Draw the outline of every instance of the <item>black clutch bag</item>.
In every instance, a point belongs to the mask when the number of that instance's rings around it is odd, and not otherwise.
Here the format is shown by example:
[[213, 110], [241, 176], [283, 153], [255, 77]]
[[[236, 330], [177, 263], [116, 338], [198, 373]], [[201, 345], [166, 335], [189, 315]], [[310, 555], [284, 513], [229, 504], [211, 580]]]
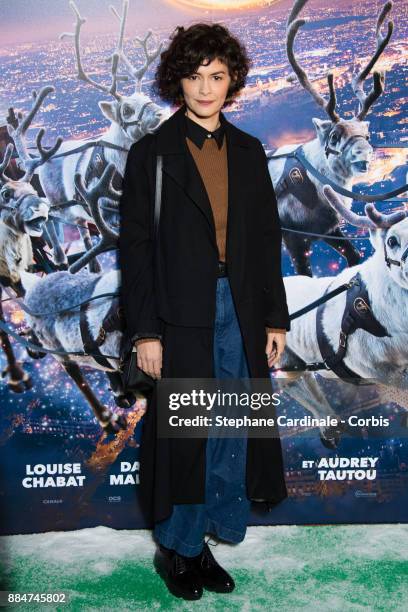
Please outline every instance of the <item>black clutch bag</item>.
[[[149, 399], [156, 385], [156, 380], [147, 374], [137, 366], [137, 350], [125, 332], [122, 337], [122, 343], [119, 366], [119, 371], [121, 376], [123, 388], [126, 391], [141, 395]], [[156, 172], [155, 206], [154, 217], [154, 230], [155, 244], [157, 244], [157, 234], [160, 215], [162, 183], [162, 155], [157, 155]]]
[[128, 339], [124, 344], [119, 366], [124, 390], [135, 394], [144, 396], [147, 399], [149, 399], [156, 385], [156, 380], [147, 374], [140, 368], [137, 365], [137, 353], [135, 347], [133, 347]]

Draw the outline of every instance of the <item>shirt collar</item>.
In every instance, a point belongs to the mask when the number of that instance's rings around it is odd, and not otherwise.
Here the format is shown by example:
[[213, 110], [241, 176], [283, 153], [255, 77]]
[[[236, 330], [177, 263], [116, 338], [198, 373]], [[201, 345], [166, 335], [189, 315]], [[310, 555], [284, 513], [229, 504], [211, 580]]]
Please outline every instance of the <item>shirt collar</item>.
[[219, 117], [221, 125], [216, 130], [212, 131], [208, 130], [186, 115], [184, 114], [185, 135], [189, 138], [201, 149], [205, 140], [208, 138], [215, 138], [219, 149], [221, 148], [225, 132], [225, 119], [222, 113], [220, 111]]

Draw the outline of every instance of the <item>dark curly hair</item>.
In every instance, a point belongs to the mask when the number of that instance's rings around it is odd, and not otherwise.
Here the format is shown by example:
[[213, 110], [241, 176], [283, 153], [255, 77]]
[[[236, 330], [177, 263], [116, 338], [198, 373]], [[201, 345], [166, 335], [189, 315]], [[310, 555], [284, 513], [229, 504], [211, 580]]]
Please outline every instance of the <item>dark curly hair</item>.
[[180, 79], [190, 76], [202, 64], [206, 65], [215, 59], [218, 59], [227, 65], [232, 80], [223, 106], [231, 105], [239, 92], [245, 85], [246, 76], [252, 63], [248, 56], [244, 45], [236, 38], [222, 24], [201, 22], [191, 25], [186, 29], [182, 26], [177, 26], [170, 37], [171, 42], [167, 49], [160, 54], [160, 61], [156, 69], [153, 86], [153, 90], [158, 94], [161, 99], [172, 104], [182, 104], [184, 100]]

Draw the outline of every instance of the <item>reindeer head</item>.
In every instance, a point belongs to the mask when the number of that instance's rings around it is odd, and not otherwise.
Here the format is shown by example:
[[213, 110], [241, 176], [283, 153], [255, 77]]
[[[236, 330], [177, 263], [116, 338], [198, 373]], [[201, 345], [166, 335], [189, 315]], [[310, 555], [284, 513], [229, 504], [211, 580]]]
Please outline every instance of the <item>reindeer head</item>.
[[368, 169], [374, 151], [369, 143], [369, 122], [363, 120], [373, 104], [384, 91], [385, 74], [376, 70], [373, 75], [373, 87], [367, 95], [364, 91], [363, 85], [366, 78], [389, 42], [393, 31], [393, 22], [389, 20], [387, 32], [383, 37], [381, 33], [381, 27], [386, 17], [392, 8], [392, 1], [387, 2], [377, 17], [376, 31], [377, 49], [365, 67], [352, 78], [352, 87], [359, 103], [357, 114], [351, 119], [341, 119], [336, 110], [336, 94], [334, 86], [333, 74], [329, 72], [327, 77], [330, 94], [328, 99], [324, 98], [311, 83], [305, 71], [296, 60], [293, 48], [295, 38], [300, 27], [305, 24], [305, 19], [296, 19], [308, 0], [296, 0], [287, 22], [286, 42], [288, 59], [300, 83], [326, 112], [330, 120], [313, 119], [314, 126], [325, 156], [327, 164], [334, 173], [344, 177], [345, 179], [364, 174]]
[[316, 118], [312, 118], [317, 136], [326, 156], [327, 164], [333, 172], [347, 178], [354, 176], [361, 176], [367, 172], [373, 156], [373, 149], [369, 141], [369, 121], [360, 121], [354, 118], [348, 120], [344, 119], [340, 119], [336, 122]]
[[41, 236], [44, 224], [48, 218], [48, 206], [45, 200], [39, 197], [37, 193], [29, 181], [31, 177], [27, 172], [21, 180], [13, 180], [5, 175], [5, 171], [10, 161], [14, 146], [10, 142], [7, 146], [3, 160], [0, 165], [0, 220], [16, 233], [21, 233], [28, 234], [32, 236]]
[[146, 94], [136, 92], [130, 96], [122, 96], [116, 101], [103, 101], [99, 102], [99, 106], [104, 116], [113, 123], [117, 124], [132, 141], [138, 141], [145, 133], [153, 133], [163, 121], [169, 117], [169, 113], [151, 101]]
[[329, 204], [348, 222], [357, 227], [369, 229], [370, 240], [376, 252], [376, 257], [384, 262], [384, 270], [388, 270], [394, 281], [404, 288], [408, 290], [408, 223], [407, 210], [402, 210], [387, 214], [378, 211], [373, 203], [366, 203], [365, 208], [365, 215], [358, 215], [345, 207], [342, 201], [336, 193], [328, 184], [323, 187], [323, 192]]
[[[75, 33], [64, 33], [60, 34], [61, 39], [68, 36], [74, 38], [78, 74], [78, 78], [90, 84], [97, 89], [113, 96], [114, 101], [103, 101], [99, 103], [100, 108], [105, 117], [124, 132], [124, 135], [132, 141], [138, 141], [144, 134], [154, 132], [162, 122], [170, 116], [169, 110], [163, 109], [156, 104], [145, 94], [141, 90], [143, 78], [148, 68], [158, 56], [165, 41], [161, 41], [156, 50], [149, 52], [147, 48], [147, 42], [152, 33], [150, 29], [142, 40], [136, 36], [136, 41], [142, 46], [145, 57], [144, 64], [138, 68], [133, 65], [125, 53], [123, 47], [125, 26], [128, 12], [129, 0], [123, 0], [123, 10], [120, 16], [114, 7], [110, 5], [110, 10], [120, 23], [118, 44], [112, 56], [106, 59], [111, 63], [111, 83], [109, 87], [96, 82], [86, 74], [83, 68], [80, 53], [80, 30], [86, 19], [82, 18], [74, 1], [72, 0], [69, 3], [76, 17], [76, 26]], [[125, 75], [119, 75], [118, 71], [121, 61], [136, 85], [134, 93], [129, 96], [123, 96], [117, 90], [118, 81], [128, 81], [129, 77]]]

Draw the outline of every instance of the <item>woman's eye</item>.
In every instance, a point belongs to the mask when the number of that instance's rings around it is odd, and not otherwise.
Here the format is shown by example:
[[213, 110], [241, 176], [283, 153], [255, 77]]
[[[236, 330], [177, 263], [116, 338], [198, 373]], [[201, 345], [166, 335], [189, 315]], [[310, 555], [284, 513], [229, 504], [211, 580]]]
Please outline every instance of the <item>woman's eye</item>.
[[[190, 80], [196, 80], [197, 76], [195, 75], [190, 75], [192, 76], [186, 77]], [[214, 76], [215, 80], [219, 80], [223, 78], [222, 77], [218, 75], [216, 75]]]

